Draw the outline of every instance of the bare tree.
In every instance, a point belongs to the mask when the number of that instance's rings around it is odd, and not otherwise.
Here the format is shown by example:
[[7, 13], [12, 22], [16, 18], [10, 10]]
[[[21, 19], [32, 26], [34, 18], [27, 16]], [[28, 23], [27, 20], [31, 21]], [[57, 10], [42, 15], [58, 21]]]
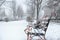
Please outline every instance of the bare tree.
[[21, 6], [18, 6], [17, 13], [18, 19], [22, 19], [23, 17], [23, 10]]
[[55, 17], [56, 20], [57, 18], [60, 13], [59, 14], [59, 9], [60, 7], [59, 6], [60, 0], [49, 0], [46, 6], [52, 10], [52, 14], [51, 12], [52, 15], [50, 16]]
[[[29, 8], [30, 7], [31, 8], [27, 11], [30, 12], [29, 15], [31, 13], [30, 17], [31, 16], [32, 18], [35, 13], [36, 10], [36, 15], [34, 16], [37, 16], [37, 20], [39, 20], [38, 17], [39, 17], [39, 13], [42, 1], [43, 0], [27, 0], [27, 4]], [[32, 11], [33, 11], [33, 12], [32, 13]]]
[[12, 0], [12, 4], [13, 14], [15, 21], [16, 19], [16, 0]]
[[35, 8], [33, 2], [33, 0], [27, 0], [27, 9], [28, 7], [27, 12], [28, 16], [32, 17], [34, 20], [35, 14]]
[[0, 6], [2, 6], [2, 4], [7, 0], [0, 0]]

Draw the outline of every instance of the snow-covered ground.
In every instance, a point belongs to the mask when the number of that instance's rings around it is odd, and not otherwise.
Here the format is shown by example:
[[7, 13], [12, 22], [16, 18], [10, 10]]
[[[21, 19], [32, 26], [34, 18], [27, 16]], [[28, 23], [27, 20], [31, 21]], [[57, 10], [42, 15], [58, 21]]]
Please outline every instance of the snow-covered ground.
[[52, 22], [50, 22], [47, 30], [46, 34], [45, 38], [46, 36], [46, 40], [60, 40], [60, 23]]
[[[25, 29], [27, 24], [29, 24], [24, 20], [20, 21], [16, 21], [8, 22], [0, 22], [0, 40], [26, 40], [26, 34], [24, 33], [24, 29]], [[46, 40], [60, 40], [60, 23], [50, 22], [45, 36], [46, 38]]]
[[8, 22], [0, 22], [0, 40], [26, 40], [26, 34], [24, 33], [24, 29], [25, 29], [27, 24], [29, 24], [24, 20], [20, 21], [16, 21]]

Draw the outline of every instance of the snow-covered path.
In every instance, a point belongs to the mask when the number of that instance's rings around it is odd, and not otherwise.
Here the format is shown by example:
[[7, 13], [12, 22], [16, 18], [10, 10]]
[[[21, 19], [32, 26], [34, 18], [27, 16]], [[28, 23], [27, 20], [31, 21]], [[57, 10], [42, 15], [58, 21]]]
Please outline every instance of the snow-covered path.
[[50, 22], [47, 30], [46, 34], [45, 38], [46, 36], [46, 40], [60, 40], [60, 23], [52, 22]]
[[24, 20], [20, 21], [16, 21], [10, 22], [0, 22], [0, 40], [26, 40], [26, 34], [24, 32], [25, 27], [26, 29], [27, 22]]

